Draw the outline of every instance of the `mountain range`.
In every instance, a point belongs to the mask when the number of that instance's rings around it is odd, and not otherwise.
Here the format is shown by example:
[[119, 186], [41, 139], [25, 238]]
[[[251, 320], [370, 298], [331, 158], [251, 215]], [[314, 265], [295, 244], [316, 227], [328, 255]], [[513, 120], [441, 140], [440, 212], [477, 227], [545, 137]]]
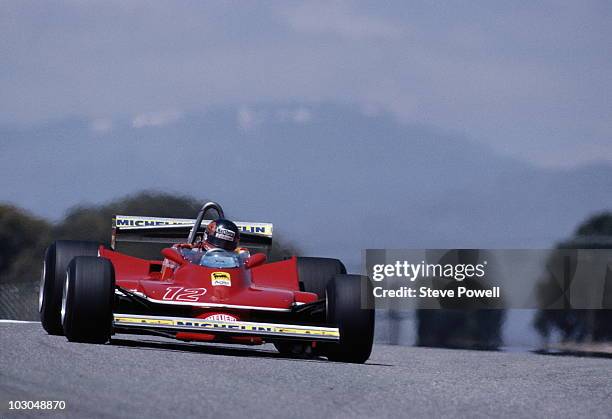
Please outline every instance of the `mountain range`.
[[387, 115], [335, 104], [262, 104], [239, 108], [219, 106], [204, 113], [171, 113], [165, 118], [115, 118], [96, 122], [79, 117], [27, 126], [0, 126], [0, 201], [10, 202], [55, 221], [70, 207], [82, 203], [97, 203], [145, 189], [169, 191], [222, 202], [228, 216], [242, 220], [274, 222], [275, 233], [299, 247], [305, 254], [343, 257], [353, 269], [358, 269], [363, 248], [546, 248], [571, 234], [577, 224], [592, 214], [612, 207], [612, 165], [603, 162], [570, 168], [544, 168], [503, 155], [461, 133], [448, 132], [432, 127], [402, 123]]

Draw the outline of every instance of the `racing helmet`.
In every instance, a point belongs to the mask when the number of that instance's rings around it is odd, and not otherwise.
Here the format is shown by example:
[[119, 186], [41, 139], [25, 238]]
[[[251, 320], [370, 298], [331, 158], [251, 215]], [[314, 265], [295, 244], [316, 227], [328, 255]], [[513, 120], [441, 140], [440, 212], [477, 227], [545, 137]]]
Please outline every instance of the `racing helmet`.
[[221, 248], [230, 251], [234, 251], [238, 245], [239, 239], [239, 230], [235, 223], [226, 219], [221, 218], [209, 223], [206, 228], [205, 243], [212, 247]]

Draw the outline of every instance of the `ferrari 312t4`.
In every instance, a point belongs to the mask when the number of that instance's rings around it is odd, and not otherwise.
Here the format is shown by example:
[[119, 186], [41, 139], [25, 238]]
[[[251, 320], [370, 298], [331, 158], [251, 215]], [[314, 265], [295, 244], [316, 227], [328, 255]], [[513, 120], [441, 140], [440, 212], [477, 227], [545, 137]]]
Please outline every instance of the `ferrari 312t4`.
[[[117, 333], [162, 335], [184, 341], [220, 342], [252, 345], [271, 343], [282, 353], [288, 356], [322, 355], [333, 361], [363, 363], [370, 357], [374, 331], [371, 285], [367, 277], [347, 275], [344, 265], [337, 259], [305, 257], [295, 257], [268, 263], [266, 252], [271, 245], [273, 225], [268, 223], [237, 222], [241, 245], [249, 249], [241, 253], [220, 248], [205, 250], [197, 246], [211, 220], [204, 219], [205, 213], [214, 212], [218, 218], [223, 218], [223, 210], [217, 203], [209, 202], [202, 207], [195, 220], [187, 219], [129, 216], [116, 216], [113, 220], [112, 239], [110, 249], [93, 242], [75, 241], [56, 241], [46, 250], [40, 290], [39, 307], [42, 325], [49, 334], [64, 335], [72, 342], [106, 343]], [[161, 251], [162, 260], [146, 260], [115, 251], [118, 241], [175, 243]]]

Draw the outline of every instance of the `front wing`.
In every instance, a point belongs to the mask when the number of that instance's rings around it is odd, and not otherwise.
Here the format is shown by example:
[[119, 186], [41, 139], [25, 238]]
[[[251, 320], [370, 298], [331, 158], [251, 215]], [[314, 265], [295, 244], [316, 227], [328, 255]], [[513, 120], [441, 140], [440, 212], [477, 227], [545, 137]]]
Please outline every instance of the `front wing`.
[[316, 341], [340, 341], [339, 328], [313, 326], [234, 321], [230, 322], [192, 318], [123, 314], [114, 314], [113, 324], [116, 329], [127, 330], [161, 330], [181, 332], [200, 332], [218, 334], [256, 336], [273, 339], [284, 339]]

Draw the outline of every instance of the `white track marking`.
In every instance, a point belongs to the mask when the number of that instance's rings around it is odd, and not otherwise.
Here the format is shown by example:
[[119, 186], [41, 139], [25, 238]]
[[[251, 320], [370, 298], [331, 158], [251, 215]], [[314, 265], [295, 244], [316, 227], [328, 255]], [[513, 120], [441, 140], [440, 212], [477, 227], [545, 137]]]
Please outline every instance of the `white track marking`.
[[4, 319], [0, 319], [0, 323], [37, 323], [41, 323], [38, 321], [26, 321], [18, 320]]

